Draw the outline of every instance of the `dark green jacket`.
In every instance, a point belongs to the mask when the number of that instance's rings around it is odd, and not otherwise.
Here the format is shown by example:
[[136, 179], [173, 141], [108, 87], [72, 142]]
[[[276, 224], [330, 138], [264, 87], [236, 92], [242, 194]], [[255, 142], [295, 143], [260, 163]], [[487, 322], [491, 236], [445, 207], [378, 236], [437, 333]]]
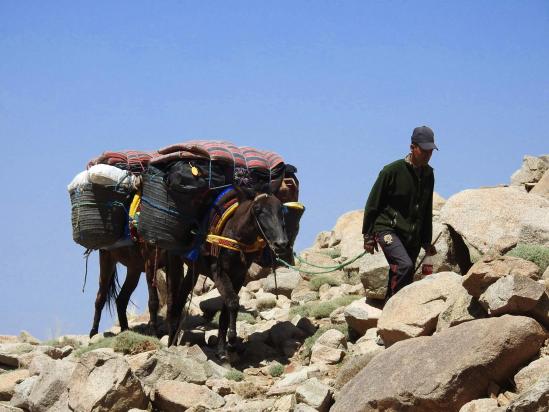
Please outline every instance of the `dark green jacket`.
[[371, 191], [366, 204], [362, 234], [369, 235], [382, 231], [390, 230], [396, 233], [406, 245], [418, 245], [422, 246], [432, 243], [432, 211], [434, 180], [433, 169], [427, 165], [416, 172], [411, 164], [402, 159], [386, 165], [381, 171]]

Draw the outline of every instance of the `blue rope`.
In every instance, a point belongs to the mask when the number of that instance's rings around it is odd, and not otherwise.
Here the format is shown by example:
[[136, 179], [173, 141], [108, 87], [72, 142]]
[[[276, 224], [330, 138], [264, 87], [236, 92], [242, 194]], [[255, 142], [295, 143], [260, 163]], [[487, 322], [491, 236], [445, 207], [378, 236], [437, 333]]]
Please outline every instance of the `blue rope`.
[[148, 205], [156, 209], [164, 212], [174, 217], [189, 221], [194, 219], [190, 218], [186, 218], [180, 213], [177, 210], [173, 209], [168, 209], [156, 204], [145, 197], [142, 197], [142, 201]]

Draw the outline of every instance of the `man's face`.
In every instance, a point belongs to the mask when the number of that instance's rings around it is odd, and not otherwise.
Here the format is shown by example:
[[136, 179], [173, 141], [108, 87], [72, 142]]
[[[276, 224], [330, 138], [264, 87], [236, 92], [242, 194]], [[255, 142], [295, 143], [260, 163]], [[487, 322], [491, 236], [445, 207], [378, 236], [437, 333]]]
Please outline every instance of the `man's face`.
[[411, 151], [413, 159], [413, 163], [419, 166], [423, 166], [427, 165], [432, 155], [433, 151], [433, 149], [427, 150], [423, 150], [419, 145], [413, 144], [411, 146]]

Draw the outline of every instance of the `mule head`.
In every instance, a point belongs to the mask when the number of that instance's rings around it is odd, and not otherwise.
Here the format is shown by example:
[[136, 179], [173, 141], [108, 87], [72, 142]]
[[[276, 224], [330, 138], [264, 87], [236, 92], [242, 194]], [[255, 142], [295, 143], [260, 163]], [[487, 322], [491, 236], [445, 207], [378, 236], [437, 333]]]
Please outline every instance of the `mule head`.
[[288, 249], [289, 241], [285, 228], [284, 214], [283, 211], [284, 207], [281, 201], [275, 195], [266, 193], [262, 193], [255, 196], [252, 203], [251, 212], [254, 217], [255, 224], [259, 232], [276, 255], [283, 254]]
[[257, 193], [249, 188], [235, 187], [239, 196], [239, 203], [243, 204], [249, 202], [249, 215], [254, 225], [257, 232], [267, 243], [273, 252], [277, 255], [283, 254], [288, 248], [289, 242], [285, 228], [284, 215], [284, 207], [281, 201], [274, 195], [270, 193]]

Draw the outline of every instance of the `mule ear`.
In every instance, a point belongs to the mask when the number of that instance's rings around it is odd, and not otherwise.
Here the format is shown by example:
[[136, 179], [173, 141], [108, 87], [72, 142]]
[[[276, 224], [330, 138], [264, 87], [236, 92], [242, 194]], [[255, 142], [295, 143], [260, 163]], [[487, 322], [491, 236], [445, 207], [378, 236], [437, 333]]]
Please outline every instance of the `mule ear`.
[[247, 200], [252, 200], [254, 199], [256, 194], [254, 190], [250, 188], [242, 186], [236, 185], [234, 185], [234, 188], [237, 193], [237, 196], [240, 203]]

